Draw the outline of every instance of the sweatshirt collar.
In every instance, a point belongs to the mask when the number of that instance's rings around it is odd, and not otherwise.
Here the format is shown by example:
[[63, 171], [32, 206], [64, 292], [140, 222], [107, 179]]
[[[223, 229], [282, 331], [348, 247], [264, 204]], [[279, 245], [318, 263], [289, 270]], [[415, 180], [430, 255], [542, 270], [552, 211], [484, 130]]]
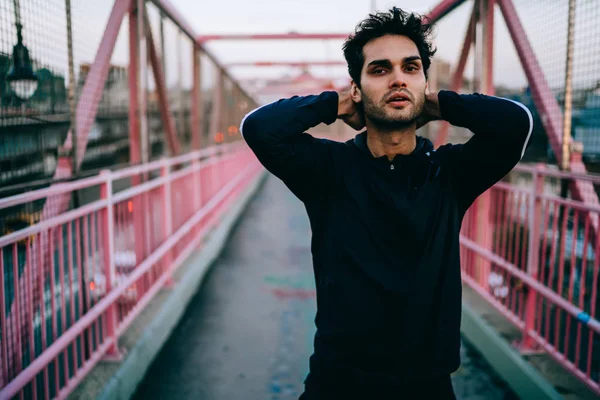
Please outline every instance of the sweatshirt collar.
[[[416, 147], [413, 152], [408, 155], [396, 155], [395, 158], [402, 157], [402, 158], [416, 156], [429, 153], [433, 150], [433, 146], [432, 142], [428, 139], [417, 135], [416, 140]], [[385, 159], [387, 156], [374, 157], [367, 145], [367, 130], [356, 135], [353, 141], [356, 146], [362, 151], [367, 153], [371, 158], [376, 159]]]

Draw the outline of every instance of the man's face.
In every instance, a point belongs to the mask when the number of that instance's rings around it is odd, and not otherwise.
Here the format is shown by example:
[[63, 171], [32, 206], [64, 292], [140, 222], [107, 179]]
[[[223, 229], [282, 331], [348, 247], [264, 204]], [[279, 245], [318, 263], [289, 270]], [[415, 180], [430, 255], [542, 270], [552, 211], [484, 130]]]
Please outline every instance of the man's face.
[[405, 36], [393, 35], [387, 35], [368, 42], [363, 48], [365, 62], [361, 71], [361, 88], [354, 87], [352, 92], [354, 101], [362, 103], [366, 119], [379, 128], [386, 130], [400, 129], [413, 124], [422, 111], [425, 99], [425, 92], [427, 83], [418, 50], [414, 42]]

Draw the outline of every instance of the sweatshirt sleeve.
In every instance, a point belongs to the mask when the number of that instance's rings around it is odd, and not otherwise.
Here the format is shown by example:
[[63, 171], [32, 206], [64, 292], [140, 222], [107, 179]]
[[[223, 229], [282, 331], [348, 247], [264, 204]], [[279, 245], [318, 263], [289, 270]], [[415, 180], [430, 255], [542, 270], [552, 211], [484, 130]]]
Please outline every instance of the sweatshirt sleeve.
[[305, 200], [309, 193], [320, 190], [319, 186], [325, 185], [331, 164], [330, 162], [331, 142], [323, 139], [314, 138], [305, 131], [321, 123], [330, 124], [337, 120], [338, 100], [338, 94], [334, 91], [328, 91], [320, 94], [300, 97], [296, 96], [286, 99], [282, 99], [255, 109], [246, 115], [241, 123], [240, 130], [245, 141], [266, 169], [282, 180], [301, 200]]
[[533, 118], [528, 108], [520, 103], [507, 99], [475, 93], [463, 95], [448, 91], [440, 91], [438, 97], [442, 118], [455, 126], [463, 127], [472, 131], [474, 136], [465, 144], [443, 146], [448, 153], [453, 180], [460, 200], [466, 210], [477, 197], [509, 173], [522, 158], [533, 130]]

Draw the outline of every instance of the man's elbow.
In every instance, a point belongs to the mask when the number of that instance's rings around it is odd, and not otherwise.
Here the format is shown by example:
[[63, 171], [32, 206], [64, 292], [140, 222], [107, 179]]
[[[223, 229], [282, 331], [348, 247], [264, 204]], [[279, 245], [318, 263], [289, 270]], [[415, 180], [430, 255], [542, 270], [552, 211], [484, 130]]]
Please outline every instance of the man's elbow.
[[519, 130], [525, 137], [529, 136], [533, 129], [533, 117], [531, 111], [524, 105], [522, 103], [516, 102], [519, 107], [519, 119], [518, 117], [519, 125]]
[[258, 119], [255, 110], [247, 114], [242, 120], [240, 124], [239, 130], [242, 136], [245, 140], [252, 139], [255, 135], [257, 131], [257, 125], [259, 125], [257, 119]]
[[520, 158], [522, 158], [528, 146], [533, 130], [533, 117], [531, 111], [526, 106], [519, 102], [512, 101], [517, 108], [515, 111], [513, 122], [512, 132], [515, 136], [516, 145], [519, 147], [520, 154]]
[[246, 141], [254, 139], [258, 135], [259, 135], [269, 128], [269, 124], [273, 122], [272, 120], [275, 111], [274, 109], [276, 102], [274, 102], [259, 107], [249, 112], [241, 121], [239, 129], [241, 134]]

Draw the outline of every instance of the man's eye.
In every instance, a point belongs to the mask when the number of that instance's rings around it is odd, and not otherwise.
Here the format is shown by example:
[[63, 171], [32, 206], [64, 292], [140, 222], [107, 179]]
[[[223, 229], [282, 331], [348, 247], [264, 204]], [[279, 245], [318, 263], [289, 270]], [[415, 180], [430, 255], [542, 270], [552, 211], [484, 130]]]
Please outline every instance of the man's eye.
[[415, 71], [418, 69], [416, 66], [409, 66], [405, 68], [407, 69], [406, 70], [410, 72]]
[[383, 69], [375, 69], [377, 70], [373, 70], [374, 75], [375, 74], [379, 74], [385, 72]]

